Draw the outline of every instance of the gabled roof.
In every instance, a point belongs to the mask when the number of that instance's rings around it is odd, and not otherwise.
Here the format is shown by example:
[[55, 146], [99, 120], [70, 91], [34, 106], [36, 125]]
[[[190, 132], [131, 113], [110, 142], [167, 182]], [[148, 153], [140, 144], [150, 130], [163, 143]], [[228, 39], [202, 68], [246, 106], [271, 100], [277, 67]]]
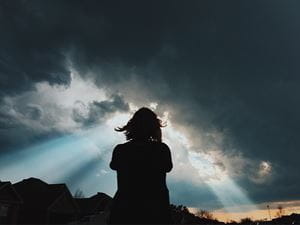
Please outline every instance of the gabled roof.
[[[51, 184], [48, 186], [54, 190], [58, 191], [62, 189], [64, 190], [63, 193], [65, 197], [68, 196], [71, 204], [73, 205], [76, 210], [76, 212], [79, 212], [80, 210], [78, 205], [74, 199], [71, 193], [67, 187], [66, 184]], [[55, 203], [61, 199], [62, 195], [60, 195], [56, 200], [49, 205], [49, 209], [53, 207], [54, 204], [55, 206]]]
[[5, 187], [6, 186], [11, 184], [12, 183], [7, 181], [5, 182], [0, 181], [0, 192], [1, 190], [1, 189]]
[[104, 210], [108, 203], [109, 204], [112, 199], [111, 197], [103, 193], [99, 192], [97, 194], [88, 198], [75, 198], [75, 200], [79, 206], [82, 214], [87, 215], [91, 215], [97, 213]]
[[13, 184], [14, 187], [23, 199], [24, 202], [28, 208], [37, 208], [42, 210], [46, 209], [57, 199], [64, 193], [69, 190], [65, 184], [48, 184], [41, 180], [36, 178], [29, 178], [21, 181], [17, 183]]
[[[0, 181], [0, 193], [1, 199], [0, 197], [0, 201], [7, 201], [13, 203], [23, 203], [22, 199], [18, 193], [16, 191], [12, 185], [11, 182], [8, 181], [4, 182]], [[8, 197], [10, 196], [13, 196], [13, 198]], [[9, 195], [9, 193], [12, 193], [12, 195]], [[2, 193], [3, 196], [2, 197], [1, 194]]]

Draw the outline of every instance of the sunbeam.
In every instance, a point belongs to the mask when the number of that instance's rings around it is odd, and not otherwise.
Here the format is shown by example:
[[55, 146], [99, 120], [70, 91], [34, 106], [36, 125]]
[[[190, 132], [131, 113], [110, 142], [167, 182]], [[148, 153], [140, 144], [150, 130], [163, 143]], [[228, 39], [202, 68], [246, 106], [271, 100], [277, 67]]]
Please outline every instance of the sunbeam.
[[[99, 125], [58, 138], [38, 144], [5, 156], [0, 159], [1, 178], [15, 182], [28, 177], [36, 177], [52, 183], [67, 183], [70, 188], [73, 192], [79, 188], [89, 195], [93, 194], [101, 190], [109, 194], [113, 194], [116, 188], [116, 183], [114, 174], [108, 167], [112, 149], [115, 145], [124, 141], [123, 134], [116, 133], [113, 129], [126, 123], [130, 116], [130, 113], [117, 113]], [[213, 192], [225, 209], [239, 205], [249, 206], [249, 210], [256, 210], [255, 204], [249, 199], [244, 191], [222, 170], [214, 164], [214, 158], [210, 155], [200, 152], [195, 152], [190, 149], [190, 143], [184, 134], [173, 127], [172, 123], [168, 118], [168, 113], [165, 111], [163, 121], [168, 120], [168, 125], [163, 132], [164, 141], [169, 144], [172, 151], [174, 163], [174, 170], [167, 179], [175, 180], [186, 179], [197, 185], [207, 185]]]
[[[203, 180], [210, 188], [217, 197], [222, 204], [225, 210], [230, 207], [234, 207], [239, 206], [237, 209], [241, 209], [243, 212], [247, 206], [247, 210], [255, 210], [257, 209], [254, 203], [248, 198], [246, 194], [227, 174], [214, 164], [214, 160], [211, 156], [201, 153], [189, 152], [189, 159], [193, 167], [197, 169], [199, 173], [199, 175]], [[239, 207], [244, 206], [243, 208]]]
[[165, 130], [165, 138], [172, 148], [174, 156], [174, 160], [177, 165], [174, 172], [175, 172], [176, 179], [188, 179], [193, 181], [197, 185], [207, 185], [217, 198], [220, 203], [222, 204], [225, 211], [230, 211], [226, 209], [235, 207], [239, 210], [243, 211], [248, 210], [256, 210], [257, 208], [254, 202], [253, 202], [248, 198], [246, 193], [240, 188], [226, 172], [225, 170], [220, 168], [215, 162], [215, 160], [212, 155], [200, 151], [196, 152], [190, 149], [190, 145], [189, 141], [184, 134], [173, 127], [171, 121], [168, 121], [168, 126]]
[[[113, 127], [120, 125], [128, 118], [128, 115], [116, 115], [115, 117], [100, 125], [69, 135], [43, 142], [27, 148], [2, 156], [0, 160], [1, 179], [8, 180], [15, 182], [28, 177], [36, 177], [52, 183], [60, 182], [64, 182], [68, 184], [72, 191], [79, 187], [87, 193], [92, 194], [100, 190], [95, 184], [100, 179], [96, 179], [99, 174], [104, 175], [101, 171], [108, 171], [107, 165], [113, 145], [122, 142], [121, 135], [115, 134]], [[113, 182], [110, 186], [103, 184], [108, 193], [113, 193], [112, 188]], [[112, 171], [105, 174], [106, 180], [108, 176], [113, 177]], [[94, 183], [93, 186], [88, 184]]]

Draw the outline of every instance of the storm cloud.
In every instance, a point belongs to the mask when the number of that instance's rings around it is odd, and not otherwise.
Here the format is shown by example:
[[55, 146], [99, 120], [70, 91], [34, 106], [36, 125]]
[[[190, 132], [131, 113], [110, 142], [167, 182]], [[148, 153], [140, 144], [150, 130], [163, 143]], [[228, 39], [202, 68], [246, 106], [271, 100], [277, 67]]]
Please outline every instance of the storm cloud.
[[[129, 102], [141, 106], [149, 102], [158, 102], [158, 112], [168, 111], [174, 127], [185, 132], [191, 141], [193, 150], [197, 152], [214, 152], [218, 168], [229, 171], [241, 186], [247, 189], [249, 196], [257, 202], [299, 199], [299, 152], [300, 142], [298, 137], [300, 126], [299, 116], [300, 84], [299, 72], [300, 46], [300, 17], [299, 13], [300, 3], [292, 0], [287, 2], [277, 1], [146, 1], [88, 1], [66, 0], [40, 1], [36, 0], [10, 1], [0, 2], [0, 86], [1, 104], [0, 113], [1, 151], [6, 152], [13, 147], [16, 135], [24, 146], [29, 145], [33, 139], [68, 133], [94, 123], [104, 121], [107, 115], [116, 112], [125, 112], [129, 110]], [[89, 80], [112, 97], [88, 102], [76, 101], [72, 107], [64, 108], [55, 104], [45, 104], [47, 96], [41, 101], [35, 101], [34, 93], [40, 93], [37, 84], [46, 83], [50, 87], [62, 86], [68, 88], [72, 81], [72, 71], [77, 73], [84, 80]], [[195, 195], [186, 200], [189, 205], [198, 192], [194, 191]], [[269, 172], [271, 176], [265, 180], [261, 179]], [[18, 135], [29, 129], [25, 136]], [[178, 190], [187, 185], [182, 183]], [[26, 135], [33, 136], [27, 140]], [[52, 115], [60, 115], [59, 119]], [[189, 188], [196, 189], [192, 184]]]
[[107, 119], [107, 114], [111, 114], [118, 111], [119, 112], [125, 112], [129, 111], [129, 107], [128, 103], [124, 102], [123, 98], [121, 96], [115, 95], [113, 95], [111, 100], [97, 101], [90, 102], [87, 107], [83, 102], [78, 101], [75, 103], [76, 105], [73, 110], [72, 114], [74, 121], [80, 123], [84, 126], [90, 126], [98, 123], [106, 119]]

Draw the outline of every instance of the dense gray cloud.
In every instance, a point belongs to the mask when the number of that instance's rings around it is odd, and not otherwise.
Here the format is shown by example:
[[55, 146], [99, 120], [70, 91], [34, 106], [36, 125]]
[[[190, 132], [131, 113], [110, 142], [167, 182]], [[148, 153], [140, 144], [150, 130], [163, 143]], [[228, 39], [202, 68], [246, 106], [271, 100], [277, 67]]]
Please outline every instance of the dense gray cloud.
[[[128, 103], [124, 101], [123, 97], [117, 94], [113, 95], [105, 100], [99, 101], [85, 102], [78, 100], [73, 104], [67, 105], [62, 98], [66, 98], [67, 96], [62, 97], [62, 91], [57, 98], [52, 95], [59, 90], [47, 85], [42, 88], [37, 90], [29, 91], [23, 93], [12, 97], [7, 97], [2, 100], [0, 107], [0, 141], [2, 149], [0, 155], [16, 148], [21, 149], [27, 146], [57, 137], [70, 134], [79, 129], [86, 129], [93, 126], [101, 124], [107, 119], [111, 118], [115, 113], [129, 112], [129, 107]], [[66, 88], [65, 91], [68, 91], [72, 87]], [[49, 91], [45, 89], [50, 88]]]
[[39, 12], [27, 1], [20, 1], [16, 2], [8, 1], [1, 1], [0, 6], [0, 30], [1, 34], [0, 43], [1, 48], [0, 59], [0, 94], [14, 94], [32, 88], [34, 83], [45, 80], [52, 84], [68, 84], [70, 80], [70, 73], [67, 67], [67, 61], [63, 51], [63, 43], [59, 43], [47, 33], [48, 28], [39, 17]]
[[89, 126], [94, 125], [106, 119], [107, 119], [107, 114], [111, 114], [115, 112], [128, 112], [129, 110], [129, 104], [123, 101], [125, 100], [121, 97], [122, 96], [117, 95], [113, 95], [111, 99], [112, 100], [96, 101], [89, 103], [87, 107], [83, 102], [77, 101], [76, 103], [76, 107], [73, 109], [72, 114], [73, 118], [77, 123], [81, 123], [84, 126]]
[[[4, 96], [21, 93], [34, 87], [35, 82], [46, 81], [53, 85], [69, 85], [71, 81], [70, 68], [72, 67], [84, 78], [93, 78], [98, 86], [105, 89], [111, 94], [118, 91], [127, 98], [142, 106], [144, 99], [158, 101], [162, 109], [169, 109], [172, 117], [178, 125], [189, 127], [186, 131], [195, 142], [198, 134], [218, 132], [226, 134], [220, 143], [210, 136], [201, 137], [206, 146], [216, 142], [224, 154], [231, 155], [240, 152], [250, 162], [243, 171], [249, 179], [238, 180], [240, 185], [249, 189], [249, 195], [257, 201], [294, 199], [299, 198], [299, 154], [297, 150], [300, 146], [298, 135], [300, 127], [299, 86], [299, 38], [300, 4], [295, 1], [253, 1], [249, 2], [233, 1], [121, 1], [117, 3], [112, 1], [32, 1], [1, 1], [0, 6], [0, 94]], [[72, 114], [75, 121], [81, 124], [91, 124], [104, 116], [104, 111], [113, 112], [117, 108], [124, 111], [128, 110], [128, 105], [116, 95], [112, 100], [95, 102], [87, 105], [78, 102]], [[0, 123], [1, 129], [1, 145], [9, 147], [7, 135], [8, 128], [16, 127], [16, 119], [5, 109], [6, 105], [2, 102]], [[260, 177], [251, 169], [247, 170], [247, 166], [259, 168], [261, 161], [269, 161], [272, 166], [273, 177], [261, 188]], [[38, 105], [26, 104], [22, 110], [22, 115], [30, 120], [42, 120], [46, 111]], [[12, 137], [17, 132], [23, 132], [24, 124], [16, 130], [9, 129]], [[82, 116], [81, 106], [87, 108]]]
[[53, 138], [58, 137], [66, 133], [66, 132], [59, 128], [55, 119], [54, 115], [58, 116], [63, 113], [60, 108], [52, 107], [51, 110], [43, 109], [43, 105], [35, 104], [30, 103], [30, 98], [15, 98], [11, 99], [1, 100], [0, 111], [1, 118], [0, 121], [0, 140], [1, 150], [0, 155], [7, 153], [16, 149], [22, 149], [36, 143]]

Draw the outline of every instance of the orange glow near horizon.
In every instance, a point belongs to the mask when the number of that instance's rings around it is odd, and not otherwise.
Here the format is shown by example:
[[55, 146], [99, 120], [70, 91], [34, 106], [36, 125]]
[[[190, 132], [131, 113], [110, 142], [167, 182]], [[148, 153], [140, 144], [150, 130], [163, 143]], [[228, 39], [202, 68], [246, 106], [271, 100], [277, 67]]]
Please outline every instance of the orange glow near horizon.
[[[283, 208], [282, 215], [289, 215], [293, 213], [295, 213], [300, 214], [300, 200], [296, 200], [294, 201], [278, 202], [266, 203], [260, 204], [260, 209], [250, 211], [240, 212], [227, 212], [223, 209], [212, 211], [213, 217], [220, 221], [225, 222], [235, 221], [238, 222], [242, 219], [245, 218], [250, 218], [253, 220], [268, 220], [273, 219], [278, 217], [278, 212], [280, 211], [276, 208], [280, 205]], [[192, 213], [196, 211], [196, 209], [194, 208], [189, 208]], [[270, 216], [267, 207], [267, 205], [270, 205]]]

